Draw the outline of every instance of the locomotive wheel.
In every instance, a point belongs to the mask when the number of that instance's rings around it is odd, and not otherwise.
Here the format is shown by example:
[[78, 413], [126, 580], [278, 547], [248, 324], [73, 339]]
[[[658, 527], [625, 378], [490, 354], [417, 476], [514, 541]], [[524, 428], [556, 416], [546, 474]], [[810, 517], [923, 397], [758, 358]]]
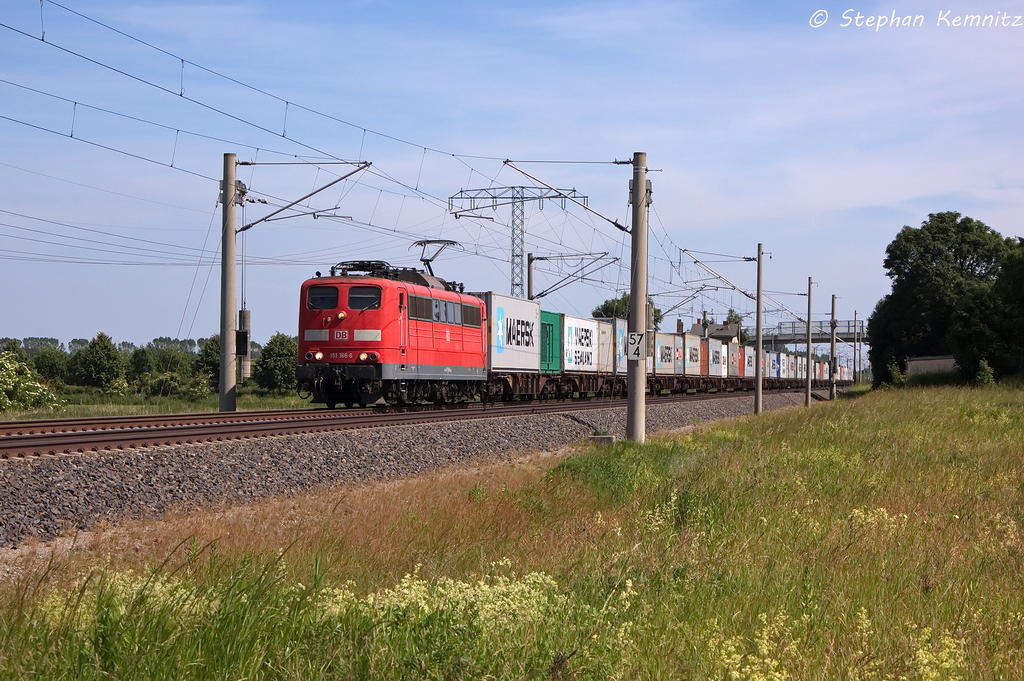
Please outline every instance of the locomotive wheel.
[[338, 404], [334, 401], [329, 401], [325, 402], [325, 404], [328, 409], [335, 409], [337, 405]]

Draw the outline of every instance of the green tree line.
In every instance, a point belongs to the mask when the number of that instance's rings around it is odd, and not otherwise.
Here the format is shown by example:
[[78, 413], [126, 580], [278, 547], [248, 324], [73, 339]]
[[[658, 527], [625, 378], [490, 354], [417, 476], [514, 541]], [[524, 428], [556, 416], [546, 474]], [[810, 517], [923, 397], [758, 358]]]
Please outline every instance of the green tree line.
[[[98, 333], [92, 340], [74, 339], [65, 347], [58, 339], [38, 337], [0, 339], [0, 350], [7, 354], [9, 360], [22, 364], [50, 388], [59, 392], [67, 386], [93, 387], [112, 394], [139, 394], [147, 396], [180, 397], [191, 400], [200, 400], [218, 389], [220, 368], [220, 335], [195, 340], [161, 337], [141, 346], [126, 342], [117, 343], [105, 333]], [[295, 389], [296, 338], [278, 332], [263, 346], [253, 342], [250, 348], [253, 361], [251, 382], [263, 390], [282, 392]]]

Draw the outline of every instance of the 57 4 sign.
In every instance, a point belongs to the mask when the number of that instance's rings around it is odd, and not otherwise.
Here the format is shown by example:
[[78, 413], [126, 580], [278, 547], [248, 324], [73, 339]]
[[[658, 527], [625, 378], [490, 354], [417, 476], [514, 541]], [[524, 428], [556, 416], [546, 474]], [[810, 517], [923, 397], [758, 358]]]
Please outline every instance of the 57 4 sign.
[[642, 360], [646, 358], [646, 350], [645, 333], [628, 333], [627, 351], [626, 356], [628, 360]]

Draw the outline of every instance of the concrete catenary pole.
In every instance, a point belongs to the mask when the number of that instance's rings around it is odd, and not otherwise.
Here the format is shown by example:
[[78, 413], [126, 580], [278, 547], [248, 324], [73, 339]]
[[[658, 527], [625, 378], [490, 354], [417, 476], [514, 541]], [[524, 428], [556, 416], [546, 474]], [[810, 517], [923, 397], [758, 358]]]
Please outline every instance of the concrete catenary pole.
[[755, 414], [761, 414], [763, 410], [763, 353], [763, 280], [762, 275], [763, 253], [763, 244], [759, 243], [757, 249], [757, 288], [756, 311], [756, 333], [755, 346], [756, 350], [755, 363], [755, 384], [754, 407]]
[[837, 396], [836, 376], [838, 365], [836, 354], [837, 350], [837, 297], [834, 293], [832, 296], [831, 319], [830, 358], [830, 387], [829, 394], [831, 400], [835, 400]]
[[236, 274], [236, 155], [232, 153], [224, 153], [222, 201], [222, 245], [220, 339], [219, 412], [236, 411], [236, 343], [235, 332], [236, 296], [235, 292]]
[[809, 407], [811, 403], [812, 383], [810, 365], [812, 350], [812, 290], [813, 282], [811, 276], [808, 279], [808, 291], [807, 295], [808, 299], [806, 344], [807, 348], [807, 363], [805, 394], [805, 406]]
[[[629, 334], [647, 334], [647, 188], [647, 158], [645, 152], [635, 152], [633, 159], [633, 173], [631, 199], [632, 209], [631, 256], [631, 282], [628, 321]], [[626, 438], [639, 443], [645, 442], [646, 426], [645, 400], [646, 384], [646, 335], [637, 359], [630, 357], [627, 361], [627, 384], [628, 394]]]

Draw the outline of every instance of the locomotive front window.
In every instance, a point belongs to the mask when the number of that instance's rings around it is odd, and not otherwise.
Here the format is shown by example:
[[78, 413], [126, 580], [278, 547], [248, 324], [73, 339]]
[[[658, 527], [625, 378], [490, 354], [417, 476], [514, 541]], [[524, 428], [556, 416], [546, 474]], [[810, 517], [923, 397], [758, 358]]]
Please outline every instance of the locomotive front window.
[[351, 286], [348, 291], [348, 309], [357, 311], [380, 308], [382, 292], [381, 288], [376, 286]]
[[338, 306], [338, 288], [331, 286], [311, 286], [307, 291], [307, 305], [308, 309], [323, 310], [335, 310]]

